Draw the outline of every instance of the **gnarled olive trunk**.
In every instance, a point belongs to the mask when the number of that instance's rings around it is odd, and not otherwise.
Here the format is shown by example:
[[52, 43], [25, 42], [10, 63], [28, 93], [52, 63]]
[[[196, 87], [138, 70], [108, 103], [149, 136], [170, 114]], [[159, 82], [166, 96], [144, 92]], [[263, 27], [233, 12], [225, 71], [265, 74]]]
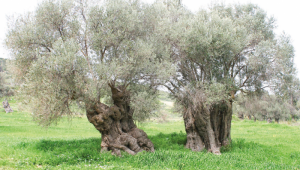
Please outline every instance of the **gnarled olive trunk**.
[[4, 110], [5, 108], [6, 113], [13, 112], [13, 111], [10, 106], [7, 100], [6, 100], [2, 102], [3, 106]]
[[95, 127], [102, 135], [101, 151], [107, 151], [111, 150], [113, 154], [121, 156], [121, 150], [125, 151], [130, 154], [134, 155], [138, 152], [145, 150], [154, 152], [154, 147], [153, 143], [149, 140], [146, 133], [142, 130], [137, 128], [133, 121], [133, 110], [130, 106], [130, 95], [125, 86], [120, 86], [116, 87], [110, 83], [112, 94], [112, 98], [114, 102], [114, 105], [110, 107], [100, 102], [100, 101], [95, 104], [90, 105], [86, 104], [87, 112], [87, 117], [90, 123], [92, 123]]
[[190, 148], [193, 151], [201, 151], [205, 148], [210, 152], [219, 155], [221, 146], [225, 146], [231, 143], [230, 130], [231, 132], [232, 108], [232, 104], [231, 102], [225, 103], [214, 105], [208, 109], [202, 106], [201, 108], [196, 109], [186, 109], [184, 116], [185, 127], [187, 135], [187, 139], [186, 148]]

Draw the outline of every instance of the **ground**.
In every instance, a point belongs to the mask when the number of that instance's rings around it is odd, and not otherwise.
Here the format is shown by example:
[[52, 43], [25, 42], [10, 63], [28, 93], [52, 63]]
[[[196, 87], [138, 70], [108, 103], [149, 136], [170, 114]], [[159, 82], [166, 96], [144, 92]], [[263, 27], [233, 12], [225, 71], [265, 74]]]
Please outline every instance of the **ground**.
[[[6, 113], [1, 107], [0, 112], [0, 169], [106, 169], [215, 169], [300, 169], [300, 126], [292, 126], [288, 124], [269, 124], [265, 122], [255, 122], [248, 120], [242, 120], [234, 119], [232, 125], [232, 136], [233, 142], [230, 148], [222, 148], [222, 155], [218, 156], [204, 152], [193, 152], [183, 147], [186, 140], [183, 121], [178, 118], [175, 120], [169, 119], [168, 122], [160, 123], [156, 120], [142, 124], [138, 124], [139, 128], [143, 129], [148, 135], [154, 144], [156, 151], [153, 153], [143, 152], [134, 156], [124, 153], [122, 157], [113, 156], [109, 153], [100, 153], [100, 142], [101, 140], [99, 132], [89, 123], [85, 117], [76, 117], [70, 122], [66, 117], [56, 126], [52, 126], [47, 129], [41, 127], [34, 123], [29, 113], [15, 109], [13, 113]], [[12, 101], [11, 106], [16, 108], [17, 104]]]

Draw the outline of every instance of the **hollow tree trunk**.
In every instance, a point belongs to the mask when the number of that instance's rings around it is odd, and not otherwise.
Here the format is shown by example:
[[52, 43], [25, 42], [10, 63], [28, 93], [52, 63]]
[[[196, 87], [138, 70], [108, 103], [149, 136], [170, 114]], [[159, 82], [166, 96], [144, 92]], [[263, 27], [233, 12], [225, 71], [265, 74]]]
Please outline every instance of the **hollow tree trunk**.
[[131, 155], [135, 155], [136, 153], [144, 150], [154, 152], [154, 147], [153, 143], [149, 140], [146, 133], [142, 130], [137, 128], [137, 127], [134, 123], [132, 116], [133, 116], [133, 109], [130, 108], [130, 95], [125, 86], [120, 86], [116, 87], [112, 84], [110, 84], [111, 89], [112, 93], [112, 98], [114, 102], [113, 106], [109, 107], [99, 101], [94, 104], [86, 105], [87, 111], [87, 117], [90, 123], [92, 123], [95, 127], [102, 135], [101, 151], [112, 151], [112, 154], [116, 155], [121, 156], [121, 150], [125, 151]]
[[184, 117], [185, 126], [187, 135], [187, 139], [186, 148], [190, 148], [193, 151], [202, 151], [205, 147], [208, 151], [220, 156], [220, 150], [221, 146], [226, 146], [231, 143], [230, 130], [231, 132], [232, 108], [232, 103], [230, 102], [227, 104], [224, 103], [212, 106], [209, 110], [203, 107], [196, 109], [191, 109], [189, 108], [185, 110]]

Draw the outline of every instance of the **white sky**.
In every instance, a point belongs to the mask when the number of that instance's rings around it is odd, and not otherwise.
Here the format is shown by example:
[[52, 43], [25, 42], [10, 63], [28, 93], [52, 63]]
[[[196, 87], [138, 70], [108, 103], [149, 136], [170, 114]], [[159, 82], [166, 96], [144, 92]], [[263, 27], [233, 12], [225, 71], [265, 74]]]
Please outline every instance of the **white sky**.
[[[300, 41], [300, 21], [299, 23], [300, 11], [299, 7], [300, 5], [300, 1], [296, 0], [235, 0], [220, 0], [217, 2], [223, 2], [227, 4], [234, 3], [240, 3], [242, 4], [251, 2], [258, 5], [267, 12], [268, 16], [273, 16], [276, 18], [278, 27], [276, 31], [277, 35], [283, 32], [291, 36], [292, 43], [295, 49], [295, 62], [298, 72], [298, 78], [300, 78]], [[7, 21], [6, 16], [14, 14], [22, 14], [28, 11], [33, 11], [36, 7], [38, 3], [43, 0], [0, 0], [0, 58], [9, 58], [8, 52], [4, 47], [3, 43], [5, 36], [7, 28]], [[212, 2], [216, 2], [216, 0], [181, 0], [183, 4], [193, 11], [199, 10], [197, 9], [201, 8], [206, 8]], [[142, 0], [148, 2], [152, 2], [155, 0]]]

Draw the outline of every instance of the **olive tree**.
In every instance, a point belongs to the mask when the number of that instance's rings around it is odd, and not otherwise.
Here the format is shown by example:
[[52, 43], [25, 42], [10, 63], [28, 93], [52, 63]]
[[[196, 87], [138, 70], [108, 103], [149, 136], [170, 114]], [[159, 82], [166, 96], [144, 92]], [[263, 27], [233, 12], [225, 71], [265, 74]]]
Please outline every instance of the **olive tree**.
[[7, 90], [6, 86], [5, 85], [5, 76], [4, 72], [1, 72], [0, 70], [0, 98], [2, 98], [5, 94]]
[[13, 112], [13, 110], [11, 108], [7, 99], [8, 97], [13, 95], [14, 93], [13, 94], [13, 89], [7, 82], [7, 77], [8, 77], [6, 73], [0, 71], [0, 98], [3, 98], [4, 101], [2, 102], [3, 106], [4, 110], [5, 108], [6, 113]]
[[6, 59], [0, 58], [0, 98], [3, 98], [4, 101], [2, 102], [3, 106], [4, 110], [5, 108], [6, 113], [13, 112], [13, 111], [10, 106], [7, 98], [14, 95], [14, 86], [12, 82], [12, 78], [9, 73], [8, 75]]
[[196, 151], [200, 151], [206, 148], [209, 151], [215, 154], [220, 154], [220, 147], [231, 144], [231, 137], [232, 103], [237, 92], [248, 93], [253, 91], [257, 92], [265, 88], [274, 86], [273, 78], [280, 73], [283, 67], [293, 67], [292, 63], [293, 57], [293, 48], [289, 41], [289, 37], [285, 35], [277, 37], [274, 33], [275, 23], [274, 19], [267, 16], [266, 12], [257, 6], [252, 4], [227, 6], [217, 4], [212, 6], [209, 10], [200, 10], [196, 14], [184, 15], [180, 15], [177, 20], [172, 23], [173, 28], [182, 33], [175, 36], [171, 40], [171, 56], [177, 65], [176, 76], [173, 76], [165, 86], [171, 93], [181, 107], [183, 114], [187, 136], [187, 140], [186, 147]]
[[235, 112], [239, 115], [247, 116], [250, 120], [252, 117], [254, 121], [258, 120], [262, 121], [266, 121], [270, 124], [274, 119], [278, 124], [280, 119], [281, 120], [285, 121], [291, 118], [296, 117], [300, 114], [299, 113], [296, 108], [288, 102], [277, 96], [273, 94], [274, 95], [270, 95], [267, 93], [265, 93], [261, 95], [255, 94], [257, 95], [248, 95], [240, 94], [236, 99], [234, 107], [235, 107]]
[[6, 78], [7, 76], [5, 72], [6, 70], [6, 60], [2, 58], [0, 58], [0, 98], [4, 97], [4, 95], [5, 97], [8, 91], [8, 88], [6, 84], [7, 84], [6, 82]]
[[[74, 1], [68, 0], [60, 0], [56, 1], [46, 0], [41, 3], [34, 12], [11, 19], [6, 39], [7, 46], [11, 51], [14, 57], [14, 65], [18, 81], [22, 82], [21, 93], [27, 96], [27, 102], [32, 105], [34, 119], [41, 124], [47, 126], [58, 121], [64, 115], [72, 116], [73, 103], [76, 102], [84, 108], [88, 119], [102, 135], [101, 150], [106, 151], [111, 150], [113, 154], [120, 155], [122, 150], [130, 154], [135, 154], [143, 150], [154, 151], [154, 147], [144, 131], [140, 129], [134, 124], [133, 117], [144, 119], [156, 109], [156, 102], [152, 102], [156, 97], [157, 86], [171, 75], [174, 69], [171, 63], [167, 60], [162, 60], [166, 54], [155, 52], [160, 31], [157, 25], [163, 21], [156, 16], [151, 14], [151, 8], [158, 7], [143, 4], [139, 1], [111, 0], [98, 2], [78, 0]], [[164, 47], [162, 43], [160, 48]], [[102, 101], [109, 98], [110, 100]]]

